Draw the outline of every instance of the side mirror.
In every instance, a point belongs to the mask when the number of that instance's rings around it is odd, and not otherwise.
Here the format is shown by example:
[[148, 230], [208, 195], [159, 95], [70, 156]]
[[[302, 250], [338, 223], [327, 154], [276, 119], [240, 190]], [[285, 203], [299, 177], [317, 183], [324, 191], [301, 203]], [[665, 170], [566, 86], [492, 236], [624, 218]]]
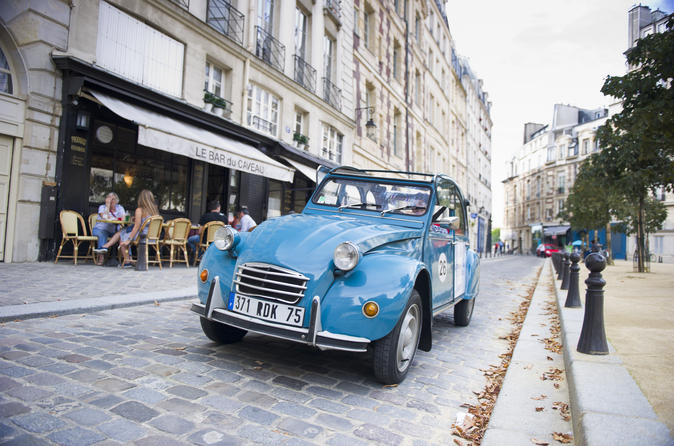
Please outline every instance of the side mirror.
[[457, 216], [452, 216], [448, 218], [449, 229], [454, 230], [458, 230], [460, 227], [460, 218]]

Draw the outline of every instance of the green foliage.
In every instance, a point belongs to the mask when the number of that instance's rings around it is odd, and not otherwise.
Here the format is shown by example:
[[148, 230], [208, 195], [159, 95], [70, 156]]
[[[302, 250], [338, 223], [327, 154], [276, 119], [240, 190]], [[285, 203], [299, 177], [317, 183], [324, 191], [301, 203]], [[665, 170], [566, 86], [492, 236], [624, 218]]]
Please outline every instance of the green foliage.
[[500, 240], [500, 228], [493, 228], [491, 232], [491, 238], [493, 242]]
[[293, 140], [296, 141], [301, 144], [308, 144], [309, 142], [309, 138], [306, 136], [298, 132], [295, 132], [293, 135]]
[[[650, 196], [644, 200], [644, 229], [645, 233], [652, 233], [662, 228], [663, 223], [667, 215], [667, 210], [664, 203]], [[615, 216], [621, 223], [617, 228], [628, 235], [636, 234], [638, 230], [638, 222], [639, 208], [638, 203], [623, 201], [613, 212]]]
[[563, 209], [559, 216], [570, 223], [573, 229], [577, 231], [587, 230], [604, 227], [611, 219], [611, 210], [614, 203], [619, 201], [620, 197], [613, 193], [608, 180], [600, 168], [595, 165], [596, 153], [585, 161], [581, 166], [577, 176], [568, 196]]

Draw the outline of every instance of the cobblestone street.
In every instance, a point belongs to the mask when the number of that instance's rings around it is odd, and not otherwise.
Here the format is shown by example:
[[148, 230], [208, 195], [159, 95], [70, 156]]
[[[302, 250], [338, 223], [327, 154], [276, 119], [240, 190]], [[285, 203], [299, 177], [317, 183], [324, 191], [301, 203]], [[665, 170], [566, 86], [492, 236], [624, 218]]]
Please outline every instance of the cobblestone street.
[[406, 381], [396, 387], [384, 387], [372, 378], [370, 355], [314, 350], [309, 347], [250, 334], [241, 343], [217, 347], [204, 336], [188, 301], [148, 305], [87, 314], [5, 323], [0, 326], [0, 444], [36, 444], [81, 445], [97, 444], [178, 445], [182, 444], [349, 445], [383, 444], [396, 445], [452, 445], [451, 426], [463, 403], [475, 402], [473, 391], [479, 391], [486, 383], [481, 370], [490, 366], [504, 350], [507, 342], [498, 338], [511, 330], [507, 317], [534, 282], [542, 260], [531, 257], [505, 257], [483, 261], [481, 268], [481, 290], [470, 327], [454, 327], [450, 312], [435, 318], [433, 350], [418, 353]]

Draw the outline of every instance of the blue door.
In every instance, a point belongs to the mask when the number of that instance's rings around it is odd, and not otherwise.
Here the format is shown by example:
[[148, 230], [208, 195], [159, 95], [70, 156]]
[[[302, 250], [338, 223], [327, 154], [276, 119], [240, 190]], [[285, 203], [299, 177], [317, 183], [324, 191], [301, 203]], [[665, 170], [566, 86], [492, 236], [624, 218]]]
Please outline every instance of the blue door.
[[436, 188], [435, 205], [433, 211], [431, 224], [429, 225], [426, 246], [424, 251], [425, 263], [431, 267], [432, 285], [432, 303], [434, 309], [451, 302], [453, 298], [453, 287], [454, 279], [453, 275], [454, 245], [454, 235], [450, 225], [450, 199], [453, 186], [449, 181], [440, 180]]

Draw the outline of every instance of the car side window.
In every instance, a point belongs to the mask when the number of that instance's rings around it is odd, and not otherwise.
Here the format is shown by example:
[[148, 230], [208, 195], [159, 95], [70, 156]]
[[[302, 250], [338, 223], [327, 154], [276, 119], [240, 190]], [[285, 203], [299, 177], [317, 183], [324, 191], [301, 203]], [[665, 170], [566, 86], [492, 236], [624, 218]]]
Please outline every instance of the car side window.
[[465, 235], [465, 217], [463, 209], [463, 204], [459, 193], [455, 185], [447, 181], [439, 182], [436, 189], [437, 199], [435, 203], [433, 221], [430, 230], [434, 232], [446, 233], [450, 234], [450, 217], [459, 217], [458, 227], [455, 231], [456, 235]]

